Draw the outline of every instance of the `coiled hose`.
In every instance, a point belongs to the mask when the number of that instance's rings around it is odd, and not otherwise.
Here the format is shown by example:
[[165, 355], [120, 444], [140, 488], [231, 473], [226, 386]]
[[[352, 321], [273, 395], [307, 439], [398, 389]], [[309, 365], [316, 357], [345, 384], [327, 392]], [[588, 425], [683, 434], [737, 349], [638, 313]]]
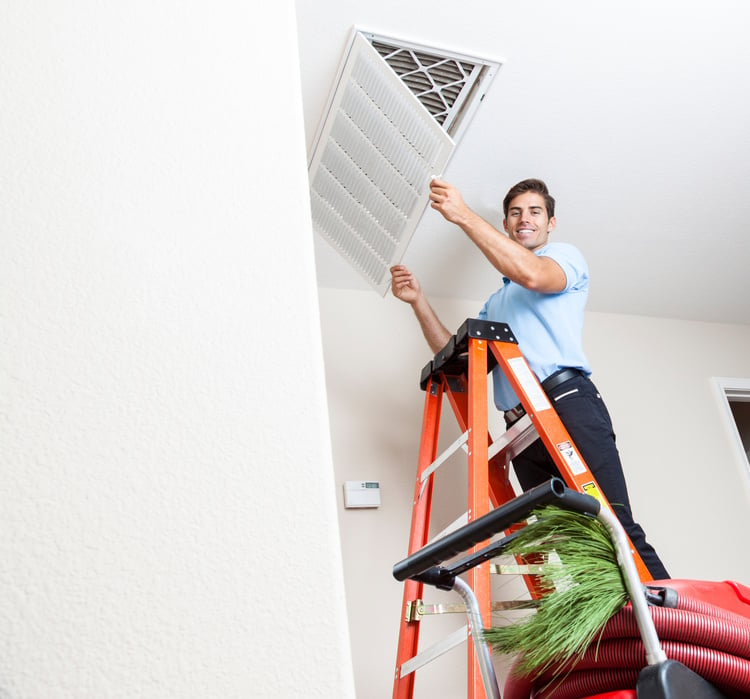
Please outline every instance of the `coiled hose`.
[[[649, 607], [663, 649], [668, 658], [680, 662], [701, 676], [732, 699], [747, 699], [750, 695], [750, 619], [712, 604], [680, 595], [676, 608]], [[640, 671], [646, 664], [645, 652], [631, 606], [627, 605], [608, 621], [597, 640], [587, 650], [580, 660], [556, 667], [534, 681], [517, 675], [511, 669], [503, 694], [504, 699], [579, 699], [601, 693], [635, 688]]]

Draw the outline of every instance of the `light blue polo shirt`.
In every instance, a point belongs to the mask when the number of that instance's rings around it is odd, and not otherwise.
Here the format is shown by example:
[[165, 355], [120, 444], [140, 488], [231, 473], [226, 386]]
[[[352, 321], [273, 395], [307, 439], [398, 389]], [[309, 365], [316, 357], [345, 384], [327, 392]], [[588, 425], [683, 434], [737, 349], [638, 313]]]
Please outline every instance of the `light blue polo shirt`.
[[[553, 242], [535, 251], [536, 255], [550, 257], [558, 263], [566, 275], [566, 288], [559, 293], [549, 294], [532, 291], [503, 277], [503, 286], [489, 298], [478, 315], [480, 319], [507, 323], [518, 341], [520, 350], [540, 382], [561, 368], [578, 368], [590, 375], [591, 370], [582, 348], [582, 330], [589, 285], [588, 266], [581, 252], [571, 244]], [[502, 371], [498, 368], [493, 371], [494, 400], [498, 409], [507, 410], [516, 406], [520, 402]]]

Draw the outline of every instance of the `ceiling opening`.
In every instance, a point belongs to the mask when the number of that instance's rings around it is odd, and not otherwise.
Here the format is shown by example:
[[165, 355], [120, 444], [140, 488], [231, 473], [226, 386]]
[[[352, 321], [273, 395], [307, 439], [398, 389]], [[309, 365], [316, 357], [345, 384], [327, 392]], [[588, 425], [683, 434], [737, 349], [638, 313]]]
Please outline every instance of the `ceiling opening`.
[[473, 114], [500, 65], [496, 62], [393, 39], [373, 34], [364, 35], [387, 63], [425, 107], [437, 122], [457, 141], [460, 136], [460, 127]]

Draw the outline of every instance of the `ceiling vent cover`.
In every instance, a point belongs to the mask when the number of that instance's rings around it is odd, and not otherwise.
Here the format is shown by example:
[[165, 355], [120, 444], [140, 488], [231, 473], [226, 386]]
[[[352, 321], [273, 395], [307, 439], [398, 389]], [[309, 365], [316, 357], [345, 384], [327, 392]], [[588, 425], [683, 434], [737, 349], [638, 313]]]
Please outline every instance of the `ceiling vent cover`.
[[457, 138], [484, 92], [496, 65], [446, 54], [355, 30], [313, 149], [309, 170], [313, 228], [347, 260], [375, 290], [384, 295], [390, 284], [389, 267], [400, 260], [429, 201], [429, 177], [442, 173], [452, 153]]

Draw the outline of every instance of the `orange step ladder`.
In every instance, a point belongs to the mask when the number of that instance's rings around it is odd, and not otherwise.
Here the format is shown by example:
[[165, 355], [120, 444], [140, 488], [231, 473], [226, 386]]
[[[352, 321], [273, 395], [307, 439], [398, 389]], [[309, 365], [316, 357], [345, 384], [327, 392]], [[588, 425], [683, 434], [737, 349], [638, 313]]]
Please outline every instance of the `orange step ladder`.
[[[521, 352], [509, 326], [503, 323], [468, 318], [442, 350], [423, 368], [420, 384], [425, 393], [425, 399], [408, 552], [410, 556], [428, 543], [435, 472], [450, 454], [437, 455], [438, 440], [443, 397], [448, 398], [462, 435], [447, 451], [466, 445], [468, 452], [468, 521], [476, 520], [498, 506], [516, 497], [508, 472], [508, 462], [537, 438], [541, 438], [568, 488], [597, 497], [603, 506], [610, 507], [599, 487]], [[420, 655], [419, 644], [423, 583], [407, 579], [404, 590], [394, 682], [393, 699], [412, 699], [414, 692], [416, 670], [439, 655], [429, 650]], [[489, 434], [487, 375], [496, 365], [504, 372], [527, 414], [493, 443]], [[490, 563], [486, 562], [467, 571], [466, 580], [477, 598], [485, 628], [491, 625]], [[485, 699], [483, 683], [473, 643], [468, 643], [468, 699]], [[645, 582], [653, 579], [631, 543], [631, 549], [640, 579]], [[532, 599], [540, 596], [532, 573], [525, 573], [524, 578]], [[471, 551], [476, 551], [488, 542], [480, 542]]]

